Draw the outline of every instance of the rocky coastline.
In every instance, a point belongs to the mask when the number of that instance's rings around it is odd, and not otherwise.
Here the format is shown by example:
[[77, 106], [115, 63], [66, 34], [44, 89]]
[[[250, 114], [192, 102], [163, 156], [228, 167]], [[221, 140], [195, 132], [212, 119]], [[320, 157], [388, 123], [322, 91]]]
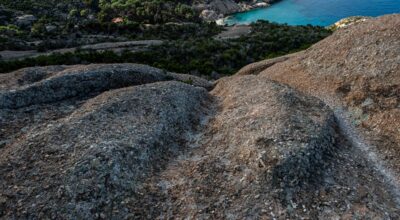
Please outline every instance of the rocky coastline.
[[200, 16], [203, 20], [211, 22], [215, 21], [220, 25], [224, 25], [224, 19], [228, 16], [235, 13], [242, 12], [264, 7], [269, 7], [273, 3], [277, 1], [273, 0], [262, 0], [242, 1], [238, 2], [231, 0], [212, 0], [207, 3], [197, 4], [193, 6], [196, 10], [200, 11]]
[[344, 28], [346, 28], [352, 25], [362, 22], [366, 21], [372, 18], [373, 17], [365, 16], [352, 16], [350, 17], [344, 18], [327, 27], [329, 29], [333, 31]]

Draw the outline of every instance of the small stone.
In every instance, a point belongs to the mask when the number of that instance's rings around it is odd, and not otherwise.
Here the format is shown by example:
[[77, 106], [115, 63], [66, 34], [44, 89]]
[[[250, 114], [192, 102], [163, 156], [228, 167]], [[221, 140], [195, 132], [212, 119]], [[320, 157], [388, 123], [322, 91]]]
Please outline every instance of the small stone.
[[375, 103], [374, 102], [373, 99], [372, 99], [368, 97], [368, 98], [364, 100], [364, 101], [361, 105], [362, 107], [366, 107], [371, 105]]
[[57, 26], [53, 25], [46, 25], [45, 28], [47, 32], [52, 32], [56, 30], [57, 28]]

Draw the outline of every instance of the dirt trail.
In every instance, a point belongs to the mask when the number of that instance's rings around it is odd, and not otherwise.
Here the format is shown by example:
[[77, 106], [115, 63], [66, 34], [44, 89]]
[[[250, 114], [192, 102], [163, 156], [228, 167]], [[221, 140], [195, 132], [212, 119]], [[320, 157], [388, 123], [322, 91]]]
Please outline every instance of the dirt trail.
[[342, 109], [337, 108], [334, 112], [338, 126], [345, 137], [350, 142], [352, 147], [357, 148], [364, 159], [368, 161], [371, 166], [384, 178], [383, 180], [384, 184], [391, 192], [399, 208], [400, 208], [400, 184], [399, 177], [391, 170], [390, 170], [386, 164], [378, 154], [375, 147], [366, 142], [358, 133], [356, 128], [351, 124], [348, 114]]
[[108, 42], [93, 44], [85, 45], [78, 47], [67, 48], [52, 50], [45, 52], [39, 52], [34, 50], [24, 51], [0, 51], [0, 60], [8, 61], [29, 58], [34, 58], [40, 56], [46, 56], [58, 53], [62, 54], [75, 52], [79, 50], [82, 51], [100, 51], [109, 50], [114, 52], [119, 53], [125, 50], [128, 50], [133, 52], [145, 50], [151, 46], [155, 46], [160, 45], [164, 42], [160, 40], [143, 40], [139, 41], [135, 41], [115, 42]]

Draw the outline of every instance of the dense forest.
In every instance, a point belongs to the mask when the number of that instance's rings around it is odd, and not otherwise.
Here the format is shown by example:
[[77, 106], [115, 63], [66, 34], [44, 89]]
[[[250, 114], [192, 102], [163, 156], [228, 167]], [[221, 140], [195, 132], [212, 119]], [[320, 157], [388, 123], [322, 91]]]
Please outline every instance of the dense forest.
[[[44, 0], [40, 1], [30, 0], [2, 0], [0, 7], [0, 50], [35, 50], [42, 52], [60, 48], [76, 47], [87, 44], [101, 42], [156, 39], [163, 40], [164, 44], [152, 47], [145, 51], [134, 52], [130, 51], [115, 53], [111, 51], [79, 51], [63, 54], [53, 54], [13, 61], [0, 61], [0, 72], [7, 72], [24, 67], [63, 64], [107, 63], [126, 62], [143, 63], [171, 71], [202, 75], [213, 75], [232, 74], [241, 67], [249, 63], [301, 50], [322, 39], [329, 35], [331, 32], [322, 27], [306, 26], [291, 26], [265, 22], [260, 22], [253, 24], [251, 33], [235, 39], [227, 39], [223, 40], [214, 38], [225, 29], [213, 22], [206, 22], [199, 18], [199, 13], [193, 6], [193, 0], [81, 0]], [[31, 14], [36, 17], [30, 25], [17, 25], [17, 18], [24, 14]]]
[[75, 18], [83, 19], [88, 18], [89, 15], [95, 15], [96, 20], [103, 22], [108, 22], [117, 17], [123, 17], [127, 22], [152, 23], [150, 24], [183, 21], [198, 20], [198, 17], [190, 5], [192, 1], [180, 0], [176, 1], [168, 0], [91, 0], [64, 0], [60, 1], [56, 0], [43, 0], [39, 1], [33, 0], [21, 0], [17, 1], [9, 0], [2, 0], [1, 5], [7, 8], [21, 11], [43, 17], [51, 18], [56, 20], [65, 18], [62, 14], [68, 14], [68, 19], [72, 20]]
[[[86, 35], [110, 35], [117, 37], [128, 39], [141, 39], [145, 38], [158, 39], [178, 35], [176, 29], [180, 29], [183, 37], [187, 37], [187, 33], [193, 33], [193, 23], [197, 26], [198, 31], [202, 33], [208, 32], [208, 25], [203, 23], [199, 16], [199, 12], [192, 9], [190, 1], [182, 0], [178, 1], [160, 0], [67, 0], [60, 1], [52, 0], [35, 1], [31, 0], [11, 1], [13, 0], [3, 0], [0, 4], [0, 50], [6, 50], [41, 49], [51, 49], [78, 46], [81, 42], [79, 38]], [[30, 25], [14, 25], [18, 22], [16, 18], [24, 14], [31, 14], [35, 16], [35, 21]], [[174, 27], [170, 25], [174, 30], [169, 30], [163, 26], [169, 23], [189, 24], [182, 27]], [[26, 42], [37, 42], [42, 40], [44, 45], [34, 45]]]
[[[241, 67], [249, 63], [267, 58], [270, 58], [304, 49], [318, 41], [329, 35], [330, 31], [322, 27], [306, 26], [291, 26], [261, 21], [252, 25], [252, 33], [241, 37], [237, 39], [221, 40], [210, 37], [214, 30], [219, 29], [210, 24], [209, 31], [199, 35], [194, 28], [192, 34], [188, 34], [188, 38], [178, 38], [175, 40], [171, 40], [162, 45], [152, 47], [149, 51], [133, 52], [126, 51], [120, 54], [117, 54], [109, 51], [103, 52], [91, 52], [79, 51], [74, 53], [60, 54], [56, 54], [16, 61], [4, 62], [0, 62], [0, 72], [6, 72], [23, 67], [39, 65], [71, 64], [92, 63], [113, 63], [124, 62], [143, 63], [175, 72], [208, 75], [213, 73], [224, 74], [232, 74]], [[183, 30], [176, 30], [176, 34]], [[173, 38], [173, 34], [169, 37]]]
[[100, 0], [98, 4], [99, 11], [98, 16], [99, 21], [108, 21], [113, 18], [118, 16], [123, 17], [128, 21], [136, 21], [154, 24], [170, 22], [185, 21], [194, 21], [198, 20], [198, 16], [196, 16], [196, 13], [189, 4], [191, 3], [187, 1], [151, 0], [149, 1], [134, 0]]

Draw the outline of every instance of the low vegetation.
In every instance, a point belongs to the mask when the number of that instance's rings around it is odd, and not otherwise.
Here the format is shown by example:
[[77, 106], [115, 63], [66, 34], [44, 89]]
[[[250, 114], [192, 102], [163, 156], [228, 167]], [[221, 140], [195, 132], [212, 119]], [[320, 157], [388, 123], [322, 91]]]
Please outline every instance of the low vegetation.
[[[259, 22], [252, 25], [253, 32], [237, 39], [225, 40], [220, 40], [209, 37], [217, 27], [210, 26], [208, 30], [204, 34], [200, 34], [194, 30], [186, 37], [182, 37], [175, 40], [169, 40], [163, 45], [151, 47], [148, 51], [135, 52], [125, 51], [119, 54], [109, 51], [102, 52], [88, 51], [78, 51], [74, 53], [56, 54], [21, 60], [5, 62], [7, 61], [0, 62], [0, 72], [8, 72], [22, 67], [67, 64], [104, 63], [114, 63], [127, 62], [148, 64], [160, 68], [175, 72], [208, 75], [214, 72], [221, 74], [231, 74], [235, 72], [243, 66], [249, 63], [267, 58], [270, 58], [304, 49], [329, 35], [331, 32], [322, 27], [306, 26], [291, 26], [265, 22]], [[162, 29], [158, 30], [156, 28], [155, 32], [163, 33]], [[174, 38], [172, 34], [169, 38]]]
[[[41, 1], [27, 0], [11, 1], [13, 0], [3, 0], [0, 4], [0, 26], [4, 26], [17, 23], [17, 17], [23, 14], [35, 15], [35, 20], [28, 25], [21, 25], [21, 31], [17, 39], [12, 32], [0, 32], [0, 37], [3, 43], [0, 46], [0, 50], [6, 50], [37, 49], [37, 45], [32, 45], [25, 42], [35, 42], [42, 41], [46, 43], [50, 41], [50, 50], [56, 45], [58, 48], [75, 46], [86, 43], [78, 38], [82, 36], [95, 35], [111, 35], [115, 37], [133, 39], [145, 37], [150, 37], [155, 38], [164, 37], [164, 34], [159, 34], [152, 32], [156, 29], [169, 23], [177, 23], [181, 24], [194, 23], [198, 25], [203, 25], [198, 12], [191, 7], [192, 1], [186, 0], [173, 1], [169, 0], [63, 0], [45, 0]], [[204, 30], [203, 26], [198, 30]], [[53, 44], [52, 41], [59, 41]]]
[[[45, 0], [41, 1], [25, 0], [17, 1], [5, 0], [1, 2], [0, 10], [5, 17], [0, 23], [0, 50], [35, 50], [43, 52], [61, 48], [78, 47], [82, 45], [108, 41], [145, 40], [156, 39], [165, 41], [163, 45], [151, 47], [150, 50], [137, 52], [127, 51], [116, 53], [109, 51], [77, 51], [73, 53], [54, 54], [13, 61], [0, 61], [0, 72], [8, 72], [22, 67], [67, 64], [106, 63], [127, 62], [142, 63], [172, 71], [184, 73], [207, 75], [224, 74], [232, 74], [246, 64], [267, 58], [274, 57], [303, 49], [327, 36], [331, 32], [321, 27], [307, 26], [291, 26], [265, 22], [259, 22], [252, 25], [253, 32], [237, 39], [221, 40], [213, 38], [224, 29], [214, 23], [207, 23], [200, 20], [199, 13], [192, 8], [194, 0], [143, 0]], [[29, 25], [14, 25], [17, 16], [23, 14], [31, 14], [35, 16], [35, 20]]]
[[196, 13], [189, 4], [191, 2], [182, 0], [178, 1], [164, 0], [149, 0], [145, 1], [139, 0], [100, 0], [97, 5], [98, 11], [98, 19], [101, 21], [108, 21], [116, 17], [122, 17], [126, 20], [133, 21], [140, 21], [145, 23], [156, 24], [164, 23], [168, 22], [189, 21], [195, 21], [199, 19]]

